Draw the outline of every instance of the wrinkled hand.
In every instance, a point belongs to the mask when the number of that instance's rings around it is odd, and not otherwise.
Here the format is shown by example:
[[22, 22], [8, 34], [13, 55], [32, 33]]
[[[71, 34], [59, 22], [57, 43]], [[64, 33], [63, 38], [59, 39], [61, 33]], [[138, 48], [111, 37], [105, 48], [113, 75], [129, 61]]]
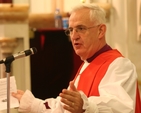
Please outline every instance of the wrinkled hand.
[[17, 90], [17, 93], [13, 92], [12, 91], [12, 96], [18, 99], [19, 103], [20, 102], [22, 95], [23, 97], [24, 91], [20, 90]]
[[70, 111], [72, 113], [83, 113], [83, 108], [82, 110], [83, 105], [83, 101], [80, 94], [74, 85], [74, 83], [72, 80], [69, 85], [70, 87], [70, 89], [63, 89], [59, 96], [61, 97], [61, 102], [64, 103], [63, 108], [66, 110]]

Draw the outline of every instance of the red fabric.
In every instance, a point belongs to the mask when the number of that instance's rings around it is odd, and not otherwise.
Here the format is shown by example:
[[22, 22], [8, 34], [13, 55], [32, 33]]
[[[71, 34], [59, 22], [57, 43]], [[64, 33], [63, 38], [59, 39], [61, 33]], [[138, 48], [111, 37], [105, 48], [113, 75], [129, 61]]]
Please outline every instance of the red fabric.
[[136, 109], [135, 113], [141, 113], [141, 104], [140, 95], [138, 87], [138, 83], [137, 85], [137, 89], [136, 100]]
[[85, 69], [86, 70], [82, 72], [78, 85], [77, 89], [80, 90], [82, 90], [88, 97], [93, 95], [95, 96], [99, 96], [98, 86], [101, 80], [105, 74], [109, 65], [110, 65], [112, 61], [118, 57], [119, 57], [123, 56], [116, 50], [110, 50], [101, 54], [93, 60], [89, 66]]
[[[86, 97], [93, 96], [99, 96], [99, 94], [98, 87], [100, 82], [104, 76], [108, 68], [108, 67], [113, 61], [114, 60], [118, 57], [122, 57], [122, 55], [116, 50], [110, 50], [108, 51], [104, 53], [103, 53], [93, 60], [91, 63], [85, 70], [81, 75], [78, 85], [77, 89], [80, 90], [81, 90], [88, 96]], [[134, 113], [141, 113], [141, 103], [139, 91], [137, 86], [136, 104], [136, 112]], [[74, 80], [75, 80], [78, 75], [81, 68], [83, 64], [82, 64], [77, 73]]]
[[45, 102], [44, 104], [46, 108], [46, 109], [50, 109], [49, 104], [48, 106], [48, 102]]
[[45, 37], [42, 33], [40, 39], [41, 43], [40, 41], [41, 45], [42, 50], [43, 49], [45, 41]]

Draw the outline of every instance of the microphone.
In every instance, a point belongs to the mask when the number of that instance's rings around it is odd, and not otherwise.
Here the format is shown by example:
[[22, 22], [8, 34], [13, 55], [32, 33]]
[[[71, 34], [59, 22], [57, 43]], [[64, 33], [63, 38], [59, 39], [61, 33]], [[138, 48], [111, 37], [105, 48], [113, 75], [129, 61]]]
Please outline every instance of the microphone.
[[34, 47], [32, 48], [28, 49], [30, 50], [21, 51], [17, 53], [7, 57], [5, 59], [1, 60], [0, 59], [0, 64], [5, 63], [9, 63], [15, 60], [16, 59], [17, 59], [31, 55], [35, 54], [37, 51], [38, 50]]

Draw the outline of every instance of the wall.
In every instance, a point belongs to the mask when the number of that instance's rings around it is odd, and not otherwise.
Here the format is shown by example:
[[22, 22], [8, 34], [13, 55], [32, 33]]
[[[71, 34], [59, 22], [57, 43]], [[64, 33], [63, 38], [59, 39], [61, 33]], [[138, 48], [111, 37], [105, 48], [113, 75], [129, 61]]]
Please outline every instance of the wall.
[[30, 0], [12, 0], [13, 3], [21, 4], [25, 3], [23, 4], [29, 4], [30, 2]]
[[137, 0], [133, 1], [134, 0], [128, 0], [127, 5], [128, 3], [128, 12], [127, 16], [128, 24], [128, 37], [127, 44], [129, 45], [128, 48], [128, 56], [135, 65], [137, 69], [138, 76], [140, 87], [141, 85], [141, 41], [137, 41], [137, 20], [136, 22], [137, 18]]
[[110, 30], [109, 31], [109, 42], [111, 46], [118, 49], [122, 52], [124, 56], [130, 59], [135, 65], [137, 69], [138, 77], [139, 81], [141, 81], [141, 62], [140, 58], [141, 54], [140, 47], [141, 49], [141, 42], [137, 41], [137, 37], [136, 30], [137, 32], [136, 17], [137, 17], [136, 12], [136, 4], [137, 0], [134, 1], [130, 0], [112, 0], [111, 19], [110, 17], [109, 26]]

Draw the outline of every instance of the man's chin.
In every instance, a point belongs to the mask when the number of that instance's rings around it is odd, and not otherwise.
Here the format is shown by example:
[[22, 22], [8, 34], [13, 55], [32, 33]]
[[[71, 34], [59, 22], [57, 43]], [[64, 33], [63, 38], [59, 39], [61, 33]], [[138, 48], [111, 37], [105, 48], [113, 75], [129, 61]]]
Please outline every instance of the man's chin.
[[79, 56], [82, 57], [83, 55], [83, 53], [79, 51], [74, 52]]
[[76, 50], [75, 53], [79, 56], [83, 55], [82, 54], [79, 50]]

